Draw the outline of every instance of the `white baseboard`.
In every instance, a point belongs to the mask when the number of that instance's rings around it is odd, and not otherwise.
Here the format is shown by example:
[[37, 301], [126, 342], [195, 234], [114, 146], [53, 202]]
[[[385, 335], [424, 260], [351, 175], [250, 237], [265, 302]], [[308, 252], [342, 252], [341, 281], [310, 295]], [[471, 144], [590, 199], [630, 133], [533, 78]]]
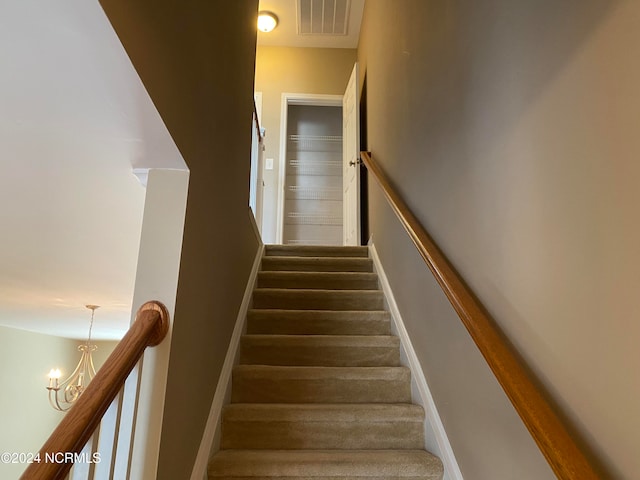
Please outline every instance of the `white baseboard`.
[[220, 425], [223, 405], [227, 404], [231, 389], [232, 370], [238, 354], [241, 337], [245, 330], [246, 319], [257, 280], [257, 276], [264, 252], [264, 245], [261, 240], [247, 284], [244, 295], [238, 314], [227, 352], [218, 381], [205, 428], [190, 479], [195, 480], [207, 480], [207, 469], [214, 442]]
[[384, 294], [391, 317], [395, 333], [400, 339], [403, 357], [411, 371], [413, 393], [415, 402], [423, 406], [426, 416], [425, 435], [427, 439], [431, 437], [435, 440], [435, 444], [426, 446], [429, 450], [440, 458], [444, 466], [444, 480], [464, 480], [445, 430], [437, 411], [436, 406], [418, 359], [401, 316], [388, 280], [373, 242], [369, 241], [369, 251]]

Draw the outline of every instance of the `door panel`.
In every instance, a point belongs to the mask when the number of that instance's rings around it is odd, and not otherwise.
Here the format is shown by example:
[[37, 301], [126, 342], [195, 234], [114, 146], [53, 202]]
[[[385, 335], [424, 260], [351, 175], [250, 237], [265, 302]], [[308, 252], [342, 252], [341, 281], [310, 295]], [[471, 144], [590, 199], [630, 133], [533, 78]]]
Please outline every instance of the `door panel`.
[[342, 115], [340, 106], [290, 105], [288, 109], [287, 130], [287, 146], [284, 200], [283, 244], [308, 244], [341, 245], [343, 240], [342, 216], [343, 212], [342, 199]]
[[354, 67], [343, 98], [343, 223], [343, 235], [344, 245], [360, 245], [360, 174], [359, 157], [360, 147], [359, 143], [360, 135], [360, 129], [358, 83], [358, 63]]

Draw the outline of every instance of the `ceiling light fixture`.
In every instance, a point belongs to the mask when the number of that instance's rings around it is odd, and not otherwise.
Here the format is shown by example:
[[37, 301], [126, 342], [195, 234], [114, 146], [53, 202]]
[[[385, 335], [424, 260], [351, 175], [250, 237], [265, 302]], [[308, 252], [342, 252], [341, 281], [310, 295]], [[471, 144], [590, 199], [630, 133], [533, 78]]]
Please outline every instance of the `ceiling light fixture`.
[[94, 305], [86, 305], [86, 308], [91, 310], [91, 318], [87, 342], [77, 347], [81, 353], [81, 357], [79, 362], [72, 374], [64, 381], [60, 382], [61, 373], [60, 369], [51, 369], [48, 375], [49, 379], [49, 384], [47, 388], [49, 396], [49, 402], [54, 409], [61, 411], [67, 411], [80, 396], [84, 391], [91, 380], [95, 375], [95, 370], [91, 354], [97, 349], [97, 346], [91, 344], [91, 335], [95, 311], [100, 306]]
[[266, 33], [270, 32], [275, 29], [278, 23], [278, 17], [274, 13], [267, 11], [260, 11], [258, 14], [258, 20], [257, 24], [260, 31]]

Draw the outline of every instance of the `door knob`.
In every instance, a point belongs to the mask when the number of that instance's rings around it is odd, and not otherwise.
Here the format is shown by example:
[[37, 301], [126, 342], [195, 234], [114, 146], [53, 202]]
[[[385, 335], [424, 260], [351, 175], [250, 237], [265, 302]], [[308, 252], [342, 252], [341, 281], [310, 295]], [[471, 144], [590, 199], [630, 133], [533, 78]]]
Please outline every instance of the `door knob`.
[[349, 166], [353, 166], [358, 165], [362, 163], [361, 159], [357, 159], [356, 161], [349, 161]]

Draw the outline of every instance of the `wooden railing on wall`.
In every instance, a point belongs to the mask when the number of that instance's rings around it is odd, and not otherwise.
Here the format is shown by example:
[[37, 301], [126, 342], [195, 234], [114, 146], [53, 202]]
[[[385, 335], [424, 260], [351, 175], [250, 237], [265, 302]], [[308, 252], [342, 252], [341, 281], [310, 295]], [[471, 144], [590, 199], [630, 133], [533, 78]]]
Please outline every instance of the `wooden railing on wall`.
[[254, 126], [257, 132], [257, 136], [260, 141], [263, 140], [262, 130], [259, 121], [257, 106], [255, 101], [254, 100], [253, 119]]
[[596, 480], [600, 478], [592, 462], [570, 433], [568, 428], [552, 406], [537, 380], [495, 322], [426, 231], [391, 184], [384, 172], [368, 152], [361, 152], [361, 159], [381, 188], [391, 207], [446, 295], [543, 454], [558, 478], [565, 480]]
[[151, 301], [141, 306], [131, 327], [97, 373], [82, 395], [68, 412], [43, 446], [39, 453], [39, 462], [30, 464], [21, 477], [21, 480], [56, 480], [65, 478], [74, 463], [65, 460], [65, 455], [79, 454], [94, 432], [111, 403], [123, 386], [129, 374], [141, 357], [147, 347], [158, 345], [165, 337], [169, 328], [169, 312], [161, 302]]

